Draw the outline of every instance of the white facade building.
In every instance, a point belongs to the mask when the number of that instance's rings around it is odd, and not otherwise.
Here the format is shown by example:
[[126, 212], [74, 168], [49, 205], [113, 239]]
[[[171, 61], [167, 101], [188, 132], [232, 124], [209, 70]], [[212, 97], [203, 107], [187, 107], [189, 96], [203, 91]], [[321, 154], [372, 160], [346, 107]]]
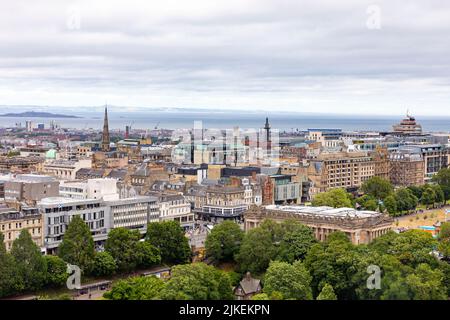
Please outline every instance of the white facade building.
[[44, 228], [44, 245], [48, 251], [53, 252], [59, 246], [72, 218], [77, 215], [83, 219], [90, 229], [95, 242], [98, 245], [105, 241], [110, 227], [109, 211], [102, 200], [92, 199], [73, 199], [61, 197], [51, 197], [42, 199], [38, 204], [39, 209], [43, 216]]
[[194, 214], [191, 210], [191, 204], [187, 201], [183, 195], [177, 195], [161, 195], [158, 200], [159, 200], [159, 205], [160, 221], [169, 221], [171, 220], [178, 221], [184, 229], [189, 229], [193, 228], [194, 224]]
[[61, 182], [59, 190], [61, 196], [69, 198], [78, 199], [102, 199], [106, 201], [111, 200], [119, 200], [119, 195], [117, 185], [117, 180], [108, 178], [100, 178], [96, 179], [89, 179], [85, 182]]
[[139, 230], [141, 233], [145, 233], [147, 229], [147, 224], [151, 222], [158, 222], [160, 214], [158, 202], [156, 197], [146, 196], [136, 196], [136, 197], [111, 201], [106, 201], [105, 204], [107, 207], [111, 228], [115, 228], [122, 227], [135, 230]]

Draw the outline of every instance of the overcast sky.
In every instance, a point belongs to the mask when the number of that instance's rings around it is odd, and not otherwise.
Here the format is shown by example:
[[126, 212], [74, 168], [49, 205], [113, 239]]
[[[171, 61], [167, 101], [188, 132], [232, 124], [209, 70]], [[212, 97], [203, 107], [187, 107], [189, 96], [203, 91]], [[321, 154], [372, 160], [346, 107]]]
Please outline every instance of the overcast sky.
[[0, 16], [0, 105], [40, 105], [69, 106], [110, 104], [133, 107], [179, 107], [278, 110], [309, 112], [378, 114], [395, 115], [404, 114], [408, 107], [414, 115], [450, 115], [450, 2], [434, 0], [387, 1], [343, 0], [178, 0], [76, 1], [48, 0], [32, 1], [2, 1]]

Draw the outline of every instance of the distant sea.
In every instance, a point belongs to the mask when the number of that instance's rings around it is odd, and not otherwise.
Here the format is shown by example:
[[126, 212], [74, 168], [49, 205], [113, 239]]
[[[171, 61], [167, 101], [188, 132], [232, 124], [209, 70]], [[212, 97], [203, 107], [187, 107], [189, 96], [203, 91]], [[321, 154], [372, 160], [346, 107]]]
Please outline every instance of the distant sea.
[[[133, 129], [154, 129], [155, 126], [166, 129], [187, 128], [193, 127], [195, 121], [202, 121], [204, 128], [214, 128], [223, 129], [238, 126], [242, 128], [263, 128], [267, 116], [272, 127], [284, 131], [305, 130], [309, 128], [337, 128], [347, 131], [390, 131], [393, 124], [398, 123], [402, 117], [364, 116], [347, 116], [313, 115], [294, 113], [238, 112], [191, 112], [187, 111], [179, 112], [157, 111], [153, 112], [134, 112], [130, 113], [116, 112], [109, 112], [109, 128], [124, 130], [126, 125], [131, 125]], [[98, 113], [78, 114], [84, 118], [64, 118], [52, 119], [64, 128], [91, 129], [101, 129], [103, 125], [103, 113]], [[421, 124], [425, 132], [450, 132], [450, 117], [416, 117], [417, 122]], [[0, 117], [0, 127], [14, 127], [17, 122], [25, 126], [25, 120], [30, 120], [35, 124], [43, 122], [47, 128], [52, 118], [32, 118]]]

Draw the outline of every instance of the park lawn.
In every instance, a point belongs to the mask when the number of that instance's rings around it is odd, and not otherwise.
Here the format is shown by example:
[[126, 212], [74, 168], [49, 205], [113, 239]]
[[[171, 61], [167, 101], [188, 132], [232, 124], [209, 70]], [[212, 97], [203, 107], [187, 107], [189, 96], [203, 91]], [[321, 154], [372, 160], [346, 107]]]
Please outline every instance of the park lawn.
[[[424, 213], [413, 214], [395, 218], [393, 225], [394, 227], [399, 228], [417, 229], [421, 226], [431, 226], [438, 221], [445, 222], [445, 212], [450, 208], [447, 207], [443, 208], [426, 210]], [[397, 224], [396, 220], [398, 222], [398, 226]]]

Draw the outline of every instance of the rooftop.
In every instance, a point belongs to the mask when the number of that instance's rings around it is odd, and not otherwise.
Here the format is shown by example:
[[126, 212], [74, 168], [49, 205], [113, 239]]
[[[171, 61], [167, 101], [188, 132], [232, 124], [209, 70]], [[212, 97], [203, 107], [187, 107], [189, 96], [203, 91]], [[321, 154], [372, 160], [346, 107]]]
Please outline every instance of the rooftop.
[[102, 200], [90, 199], [77, 199], [61, 197], [46, 197], [48, 198], [43, 198], [39, 203], [39, 205], [59, 205], [70, 204], [81, 203], [98, 202]]
[[32, 183], [49, 182], [53, 182], [57, 180], [53, 177], [45, 175], [29, 174], [20, 174], [20, 175], [13, 176], [15, 175], [2, 176], [0, 179], [4, 181], [25, 182]]
[[297, 214], [315, 215], [319, 215], [325, 217], [333, 217], [337, 218], [339, 217], [346, 218], [344, 217], [357, 218], [365, 218], [376, 217], [381, 215], [381, 213], [373, 211], [359, 211], [355, 209], [351, 208], [334, 208], [326, 206], [315, 207], [303, 206], [268, 205], [264, 207], [268, 210], [273, 210], [280, 211]]

